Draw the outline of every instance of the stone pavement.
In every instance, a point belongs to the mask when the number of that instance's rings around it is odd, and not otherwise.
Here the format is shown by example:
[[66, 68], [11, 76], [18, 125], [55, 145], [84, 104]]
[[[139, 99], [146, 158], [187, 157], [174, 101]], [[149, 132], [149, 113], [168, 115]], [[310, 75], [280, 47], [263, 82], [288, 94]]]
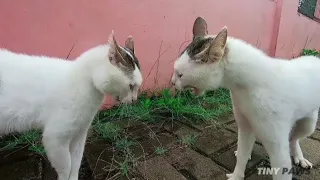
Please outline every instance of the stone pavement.
[[[141, 157], [137, 163], [135, 169], [130, 170], [130, 179], [143, 180], [226, 180], [225, 174], [233, 171], [236, 161], [234, 154], [236, 148], [237, 136], [237, 127], [234, 119], [229, 117], [223, 119], [223, 126], [217, 127], [213, 125], [198, 125], [192, 126], [179, 122], [169, 122], [151, 127], [145, 128], [145, 126], [134, 126], [135, 131], [132, 131], [132, 136], [139, 142], [138, 145], [133, 146], [132, 151], [135, 157]], [[45, 158], [39, 155], [34, 154], [24, 151], [19, 152], [15, 152], [13, 157], [9, 154], [5, 152], [0, 152], [0, 180], [56, 180], [56, 175]], [[82, 180], [123, 179], [128, 179], [119, 173], [119, 171], [114, 164], [121, 161], [121, 157], [117, 157], [114, 148], [102, 141], [96, 141], [87, 143], [80, 179]], [[316, 133], [301, 142], [303, 151], [306, 157], [314, 164], [314, 168], [308, 173], [294, 178], [301, 180], [315, 180], [320, 179], [320, 122], [318, 122]], [[260, 143], [256, 142], [253, 149], [252, 158], [248, 163], [245, 174], [247, 180], [272, 180], [271, 176], [261, 175], [257, 175], [257, 167], [265, 166], [269, 164], [267, 155]], [[180, 141], [189, 137], [193, 134], [197, 136], [190, 146], [185, 145]], [[163, 147], [167, 149], [167, 153], [161, 154], [155, 152], [156, 147]]]
[[[170, 180], [179, 179], [202, 180], [226, 180], [225, 174], [232, 172], [235, 166], [236, 160], [234, 153], [236, 149], [237, 135], [237, 126], [234, 120], [232, 120], [224, 122], [224, 128], [217, 128], [202, 126], [196, 126], [191, 128], [186, 125], [181, 126], [181, 128], [176, 128], [166, 129], [170, 132], [182, 138], [191, 134], [196, 134], [200, 137], [196, 141], [194, 146], [185, 148], [172, 148], [166, 156], [156, 156], [149, 159], [138, 167], [138, 171], [142, 174], [142, 179], [162, 179]], [[293, 179], [304, 180], [316, 180], [320, 179], [320, 156], [319, 152], [320, 148], [320, 122], [318, 122], [317, 129], [311, 137], [301, 141], [301, 145], [305, 156], [308, 159], [314, 164], [314, 168], [307, 172], [301, 175], [295, 175]], [[272, 176], [262, 175], [258, 175], [257, 171], [257, 167], [268, 166], [269, 164], [268, 157], [265, 150], [259, 142], [256, 142], [253, 149], [252, 158], [248, 163], [245, 175], [247, 180], [265, 180], [272, 179]], [[150, 171], [150, 166], [152, 170]]]

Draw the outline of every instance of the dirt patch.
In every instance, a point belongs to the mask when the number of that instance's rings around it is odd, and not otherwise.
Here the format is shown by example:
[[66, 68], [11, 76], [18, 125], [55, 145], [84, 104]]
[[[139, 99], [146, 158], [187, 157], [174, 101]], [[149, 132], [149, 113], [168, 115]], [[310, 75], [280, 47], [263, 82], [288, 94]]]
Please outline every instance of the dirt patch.
[[38, 156], [30, 156], [29, 158], [24, 160], [18, 161], [12, 161], [12, 162], [0, 167], [0, 169], [1, 179], [8, 180], [41, 180], [42, 176], [42, 158]]
[[35, 153], [31, 153], [30, 150], [29, 152], [27, 146], [26, 148], [22, 148], [18, 149], [8, 150], [0, 151], [0, 166], [2, 166], [6, 164], [18, 161], [26, 160], [27, 159], [31, 156], [35, 155]]
[[[42, 178], [42, 180], [57, 180], [57, 174], [53, 167], [51, 165], [49, 161], [45, 158], [43, 158]], [[84, 160], [83, 159], [79, 172], [79, 180], [93, 180], [93, 178], [91, 176], [92, 173], [87, 162]]]

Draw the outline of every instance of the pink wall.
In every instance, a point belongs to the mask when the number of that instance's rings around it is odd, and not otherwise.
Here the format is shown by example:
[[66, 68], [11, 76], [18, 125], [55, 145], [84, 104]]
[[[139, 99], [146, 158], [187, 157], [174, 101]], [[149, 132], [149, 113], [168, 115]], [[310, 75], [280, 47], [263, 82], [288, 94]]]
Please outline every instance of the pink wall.
[[[269, 54], [273, 53], [279, 56], [290, 57], [293, 44], [295, 44], [295, 52], [301, 49], [307, 35], [315, 37], [308, 45], [308, 47], [319, 47], [318, 39], [320, 35], [319, 24], [311, 21], [306, 18], [297, 16], [297, 0], [284, 0], [283, 7], [279, 5], [280, 0], [260, 0], [204, 0], [200, 1], [182, 0], [113, 0], [96, 0], [92, 1], [84, 0], [59, 0], [51, 1], [33, 0], [23, 1], [1, 0], [0, 5], [0, 47], [9, 49], [13, 51], [31, 54], [66, 57], [74, 44], [75, 46], [69, 58], [75, 59], [80, 53], [94, 46], [106, 42], [111, 30], [115, 30], [115, 34], [119, 42], [123, 44], [126, 37], [130, 34], [134, 36], [137, 55], [141, 62], [145, 82], [144, 89], [149, 88], [162, 87], [169, 82], [172, 70], [172, 62], [177, 56], [182, 43], [191, 39], [192, 24], [197, 16], [202, 16], [207, 20], [209, 27], [209, 33], [216, 33], [226, 24], [231, 35], [255, 44]], [[160, 45], [162, 55], [158, 62]], [[278, 38], [274, 35], [279, 31]]]
[[281, 18], [280, 29], [278, 37], [277, 44], [276, 56], [286, 58], [294, 57], [298, 56], [303, 48], [309, 48], [313, 49], [314, 48], [320, 50], [320, 23], [309, 19], [303, 15], [299, 15], [297, 11], [298, 7], [298, 0], [284, 0], [282, 9]]

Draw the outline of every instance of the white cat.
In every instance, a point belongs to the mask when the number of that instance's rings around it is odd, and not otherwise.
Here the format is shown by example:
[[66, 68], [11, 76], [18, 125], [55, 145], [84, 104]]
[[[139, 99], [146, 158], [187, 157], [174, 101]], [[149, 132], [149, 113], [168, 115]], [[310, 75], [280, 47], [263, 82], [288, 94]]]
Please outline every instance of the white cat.
[[[238, 137], [237, 162], [233, 174], [227, 174], [228, 180], [238, 180], [244, 178], [244, 172], [256, 138], [260, 140], [265, 148], [270, 158], [272, 167], [285, 168], [291, 169], [290, 150], [296, 164], [300, 164], [303, 168], [312, 167], [312, 163], [305, 159], [302, 152], [299, 144], [299, 140], [308, 136], [315, 130], [320, 102], [320, 59], [312, 56], [306, 56], [288, 60], [272, 58], [256, 48], [239, 39], [228, 37], [226, 26], [215, 36], [209, 36], [207, 32], [207, 24], [204, 19], [198, 17], [195, 22], [193, 29], [194, 38], [192, 42], [177, 60], [174, 65], [174, 74], [172, 78], [173, 85], [179, 90], [189, 87], [194, 88], [196, 93], [200, 94], [206, 90], [212, 90], [222, 87], [229, 89], [231, 93], [235, 118], [238, 125]], [[277, 175], [273, 175], [273, 180], [291, 180], [293, 175], [285, 173], [283, 174], [281, 169]]]
[[112, 32], [109, 38], [108, 44], [95, 47], [83, 53], [74, 61], [69, 61], [62, 59], [41, 56], [32, 56], [14, 53], [3, 49], [0, 52], [0, 135], [8, 134], [14, 132], [22, 132], [33, 129], [43, 129], [43, 144], [50, 162], [57, 172], [59, 180], [78, 180], [78, 173], [82, 158], [88, 129], [95, 115], [103, 103], [106, 94], [109, 94], [124, 103], [130, 103], [137, 99], [137, 94], [142, 82], [142, 77], [139, 64], [134, 52], [134, 43], [131, 35], [126, 39], [125, 48], [118, 45]]

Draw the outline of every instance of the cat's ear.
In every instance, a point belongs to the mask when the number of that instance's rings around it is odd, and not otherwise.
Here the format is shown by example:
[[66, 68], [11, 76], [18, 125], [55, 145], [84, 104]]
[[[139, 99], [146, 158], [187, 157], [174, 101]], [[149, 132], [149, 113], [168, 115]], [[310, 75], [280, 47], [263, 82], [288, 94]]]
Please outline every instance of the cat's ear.
[[193, 40], [198, 37], [203, 37], [207, 35], [208, 34], [207, 25], [206, 21], [203, 18], [199, 17], [195, 20], [193, 27]]
[[197, 63], [210, 63], [218, 61], [222, 59], [225, 53], [227, 37], [228, 35], [227, 31], [227, 27], [225, 25], [215, 38], [202, 52], [198, 53], [195, 57], [196, 60], [194, 61]]
[[118, 44], [116, 40], [114, 35], [114, 31], [112, 29], [111, 35], [110, 33], [108, 43], [110, 47], [108, 57], [109, 55], [110, 62], [115, 65], [120, 63], [124, 65], [127, 65], [126, 61], [124, 59], [125, 52], [124, 51]]
[[125, 47], [129, 49], [134, 53], [134, 41], [132, 36], [130, 36], [132, 35], [128, 36], [125, 42]]
[[215, 61], [219, 61], [224, 56], [225, 52], [227, 39], [228, 35], [228, 31], [226, 26], [224, 26], [215, 38], [209, 48], [209, 54], [208, 52], [209, 57], [209, 61], [213, 62]]

